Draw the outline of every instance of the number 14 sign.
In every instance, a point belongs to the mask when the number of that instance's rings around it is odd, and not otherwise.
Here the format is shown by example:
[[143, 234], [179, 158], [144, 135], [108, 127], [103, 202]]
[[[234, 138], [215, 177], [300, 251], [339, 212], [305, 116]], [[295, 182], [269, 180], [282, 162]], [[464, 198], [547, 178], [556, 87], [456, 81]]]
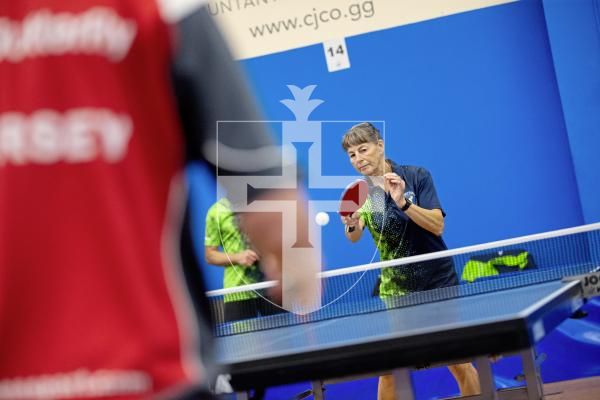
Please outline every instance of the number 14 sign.
[[326, 61], [329, 72], [333, 72], [341, 70], [350, 68], [350, 63], [347, 50], [345, 39], [342, 38], [328, 41], [323, 43]]

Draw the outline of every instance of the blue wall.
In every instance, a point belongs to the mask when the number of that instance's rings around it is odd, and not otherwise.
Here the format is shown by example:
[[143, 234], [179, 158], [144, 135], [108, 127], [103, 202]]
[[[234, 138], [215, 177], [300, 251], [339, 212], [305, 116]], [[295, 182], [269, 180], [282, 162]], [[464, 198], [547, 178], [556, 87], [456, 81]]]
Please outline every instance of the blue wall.
[[[425, 166], [431, 171], [447, 216], [444, 238], [451, 248], [578, 225], [584, 221], [566, 126], [549, 43], [543, 7], [541, 1], [522, 1], [348, 38], [347, 42], [352, 68], [334, 73], [327, 72], [321, 44], [249, 60], [242, 62], [269, 120], [293, 120], [294, 116], [279, 100], [293, 97], [286, 85], [291, 84], [301, 87], [316, 84], [312, 97], [325, 100], [311, 115], [310, 120], [385, 120], [386, 155], [400, 163]], [[328, 268], [354, 265], [368, 261], [373, 252], [368, 246], [358, 249], [347, 242], [343, 236], [341, 223], [335, 217], [324, 230], [326, 259]], [[338, 142], [345, 128], [339, 124], [339, 132], [333, 132], [329, 153], [323, 159], [324, 169], [334, 171], [349, 167]], [[328, 124], [329, 132], [337, 127]]]
[[600, 0], [580, 0], [576, 1], [544, 0], [544, 8], [561, 98], [577, 179], [584, 219], [585, 223], [600, 222], [600, 162]]
[[[432, 173], [443, 205], [448, 214], [444, 237], [450, 248], [458, 247], [600, 221], [600, 104], [600, 4], [598, 0], [526, 0], [353, 37], [346, 38], [352, 69], [331, 73], [327, 71], [322, 46], [318, 45], [243, 61], [242, 65], [247, 72], [268, 120], [293, 120], [294, 116], [279, 100], [293, 97], [286, 85], [318, 85], [311, 97], [325, 100], [311, 115], [311, 121], [385, 120], [386, 155], [400, 163], [426, 166]], [[374, 247], [366, 237], [359, 246], [350, 244], [343, 236], [341, 224], [334, 215], [331, 223], [323, 229], [324, 259], [328, 269], [368, 262], [374, 254]], [[213, 184], [198, 184], [209, 177], [195, 165], [190, 175], [199, 251], [202, 247], [204, 212], [217, 197]], [[338, 140], [350, 123], [324, 123], [328, 151], [322, 162], [327, 173], [336, 174], [350, 170]], [[565, 361], [556, 357], [548, 360], [543, 370], [545, 381], [567, 378], [555, 373]], [[416, 379], [428, 382], [446, 379], [445, 387], [453, 387], [448, 371], [422, 371]], [[207, 266], [205, 271], [210, 289], [221, 288], [221, 268]], [[519, 368], [507, 359], [495, 368], [504, 371], [507, 386]], [[420, 399], [441, 395], [440, 389], [429, 384], [417, 385]], [[550, 338], [545, 346], [553, 352], [566, 343]], [[593, 374], [589, 369], [569, 372], [568, 378]], [[373, 275], [359, 285], [367, 292], [372, 285]], [[574, 336], [559, 330], [552, 338]], [[373, 394], [373, 381], [364, 393]], [[570, 321], [562, 329], [569, 329], [575, 322]]]
[[[328, 74], [320, 45], [245, 61], [245, 66], [259, 94], [269, 119], [293, 119], [293, 115], [278, 100], [291, 97], [286, 85], [318, 85], [312, 96], [326, 101], [311, 114], [312, 120], [386, 120], [387, 156], [403, 163], [421, 165], [431, 169], [443, 204], [448, 214], [445, 238], [450, 248], [576, 225], [583, 222], [579, 199], [541, 3], [527, 1], [495, 7], [354, 37], [347, 40], [352, 69]], [[340, 258], [327, 255], [337, 265], [354, 265], [350, 257]], [[560, 187], [556, 197], [548, 192], [558, 183]]]

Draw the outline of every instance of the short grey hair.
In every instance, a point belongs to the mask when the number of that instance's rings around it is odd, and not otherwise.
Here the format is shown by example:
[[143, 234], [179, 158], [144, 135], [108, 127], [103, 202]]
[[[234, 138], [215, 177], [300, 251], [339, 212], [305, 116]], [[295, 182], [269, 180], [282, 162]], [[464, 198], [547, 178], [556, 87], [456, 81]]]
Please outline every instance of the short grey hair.
[[383, 140], [378, 129], [370, 123], [364, 122], [359, 124], [352, 126], [344, 135], [342, 139], [342, 146], [345, 152], [350, 147], [358, 145], [369, 142], [377, 144], [379, 140]]

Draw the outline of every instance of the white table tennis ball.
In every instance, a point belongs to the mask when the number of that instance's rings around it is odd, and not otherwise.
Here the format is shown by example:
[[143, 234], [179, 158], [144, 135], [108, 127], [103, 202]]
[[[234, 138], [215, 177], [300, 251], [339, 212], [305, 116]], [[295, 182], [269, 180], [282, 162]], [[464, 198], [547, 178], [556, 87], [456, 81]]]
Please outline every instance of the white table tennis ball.
[[329, 217], [328, 213], [324, 212], [318, 212], [315, 217], [315, 221], [319, 226], [323, 226], [328, 224], [329, 222]]

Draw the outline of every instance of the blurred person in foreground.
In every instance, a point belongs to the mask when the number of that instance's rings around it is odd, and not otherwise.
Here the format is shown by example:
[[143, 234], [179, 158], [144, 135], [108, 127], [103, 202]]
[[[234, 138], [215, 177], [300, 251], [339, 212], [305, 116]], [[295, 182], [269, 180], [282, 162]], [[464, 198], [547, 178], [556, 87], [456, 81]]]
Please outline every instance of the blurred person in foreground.
[[[378, 129], [370, 123], [361, 123], [350, 128], [345, 134], [342, 140], [342, 147], [347, 154], [352, 165], [358, 172], [366, 177], [369, 184], [369, 191], [366, 202], [359, 211], [349, 216], [341, 216], [345, 229], [345, 235], [352, 242], [357, 242], [362, 236], [364, 229], [368, 229], [381, 255], [381, 261], [390, 260], [438, 251], [446, 250], [447, 248], [441, 236], [444, 228], [444, 214], [430, 173], [425, 168], [398, 164], [389, 159], [385, 159], [384, 144]], [[383, 299], [404, 295], [409, 293], [459, 285], [452, 258], [442, 258], [431, 261], [383, 269], [380, 275], [378, 294]], [[461, 394], [467, 396], [478, 394], [480, 390], [477, 372], [471, 363], [461, 363], [447, 366], [458, 384]], [[396, 398], [394, 380], [393, 376], [387, 375], [379, 378], [378, 400], [391, 400]]]
[[[186, 190], [183, 172], [188, 161], [215, 162], [217, 121], [261, 121], [246, 87], [202, 1], [141, 0], [25, 0], [0, 2], [0, 399], [125, 398], [209, 398], [208, 388], [216, 372], [210, 354], [211, 322], [201, 277], [192, 248]], [[266, 278], [278, 280], [281, 273], [281, 231], [259, 229], [278, 216], [274, 213], [251, 213], [247, 219], [248, 233], [255, 246], [272, 260]], [[262, 124], [250, 124], [222, 146], [252, 151], [272, 145], [270, 136]], [[241, 168], [218, 171], [234, 175], [251, 174]], [[269, 199], [272, 193], [266, 190], [260, 199]]]

